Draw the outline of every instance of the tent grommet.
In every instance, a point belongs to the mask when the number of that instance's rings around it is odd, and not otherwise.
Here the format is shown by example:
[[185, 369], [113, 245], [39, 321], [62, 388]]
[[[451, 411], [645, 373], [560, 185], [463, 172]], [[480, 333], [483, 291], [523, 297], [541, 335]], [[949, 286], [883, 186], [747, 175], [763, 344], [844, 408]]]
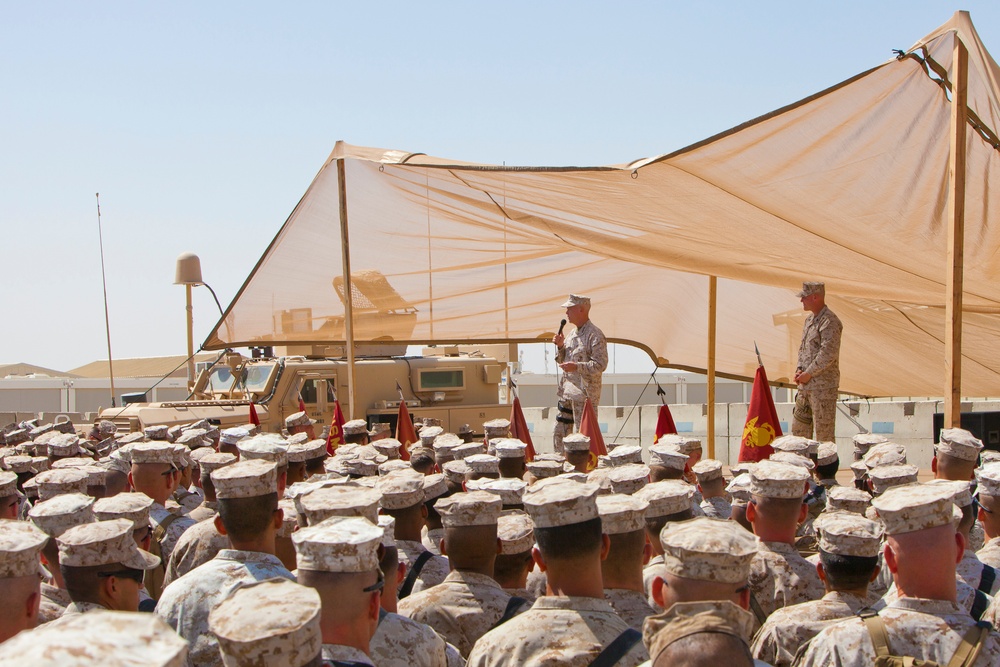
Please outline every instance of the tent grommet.
[[635, 180], [638, 178], [638, 171], [639, 170], [635, 169], [631, 172], [631, 177], [634, 181]]

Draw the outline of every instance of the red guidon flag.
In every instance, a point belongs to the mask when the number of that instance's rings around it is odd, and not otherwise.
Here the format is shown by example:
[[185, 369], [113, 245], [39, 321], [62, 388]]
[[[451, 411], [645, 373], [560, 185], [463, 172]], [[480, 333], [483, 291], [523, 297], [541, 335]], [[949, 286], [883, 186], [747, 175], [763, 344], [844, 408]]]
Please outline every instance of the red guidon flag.
[[677, 430], [668, 405], [664, 403], [660, 407], [655, 431], [654, 444], [664, 435], [669, 434], [676, 434]]
[[601, 455], [607, 455], [608, 451], [604, 442], [595, 410], [589, 398], [588, 398], [585, 405], [584, 414], [581, 421], [580, 432], [590, 438], [590, 455], [587, 467], [588, 472], [597, 468], [598, 464], [598, 457]]
[[518, 397], [515, 397], [512, 406], [510, 421], [510, 433], [512, 437], [524, 442], [527, 446], [525, 450], [525, 462], [532, 462], [536, 453], [531, 438], [521, 405]]
[[768, 383], [764, 366], [760, 364], [755, 374], [747, 417], [743, 432], [738, 461], [743, 462], [755, 462], [768, 458], [773, 451], [770, 443], [782, 433], [770, 387]]
[[413, 424], [408, 411], [405, 401], [400, 401], [397, 417], [397, 421], [395, 437], [402, 445], [399, 450], [399, 455], [402, 460], [410, 460], [410, 456], [408, 448], [410, 444], [418, 441]]
[[249, 407], [249, 421], [253, 424], [258, 427], [260, 426], [260, 421], [255, 408], [254, 402], [250, 400]]
[[337, 448], [344, 443], [342, 430], [345, 420], [339, 400], [335, 400], [334, 405], [334, 409], [326, 444], [327, 453], [332, 456]]

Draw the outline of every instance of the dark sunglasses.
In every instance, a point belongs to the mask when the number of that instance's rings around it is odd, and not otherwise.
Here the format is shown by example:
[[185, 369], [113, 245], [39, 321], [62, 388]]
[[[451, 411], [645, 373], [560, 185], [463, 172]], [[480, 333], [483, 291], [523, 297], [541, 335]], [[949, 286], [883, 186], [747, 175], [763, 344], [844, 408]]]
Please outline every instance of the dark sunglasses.
[[369, 586], [362, 589], [365, 593], [378, 591], [383, 590], [385, 583], [384, 575], [380, 569], [378, 572], [378, 577], [377, 581], [373, 584]]
[[121, 570], [104, 572], [98, 572], [96, 576], [103, 578], [112, 577], [130, 579], [140, 584], [143, 584], [144, 571], [130, 568], [126, 568]]

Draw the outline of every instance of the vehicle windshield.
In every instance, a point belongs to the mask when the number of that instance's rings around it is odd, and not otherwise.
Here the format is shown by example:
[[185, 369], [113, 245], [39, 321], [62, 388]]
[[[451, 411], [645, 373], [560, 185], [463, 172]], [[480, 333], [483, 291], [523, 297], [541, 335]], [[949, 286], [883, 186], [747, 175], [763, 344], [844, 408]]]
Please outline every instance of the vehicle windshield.
[[244, 387], [247, 392], [263, 392], [267, 386], [269, 378], [278, 364], [272, 362], [270, 363], [263, 363], [249, 364], [244, 367]]
[[229, 391], [233, 383], [234, 377], [229, 367], [222, 365], [218, 365], [210, 372], [208, 383], [207, 390], [211, 392], [225, 392]]

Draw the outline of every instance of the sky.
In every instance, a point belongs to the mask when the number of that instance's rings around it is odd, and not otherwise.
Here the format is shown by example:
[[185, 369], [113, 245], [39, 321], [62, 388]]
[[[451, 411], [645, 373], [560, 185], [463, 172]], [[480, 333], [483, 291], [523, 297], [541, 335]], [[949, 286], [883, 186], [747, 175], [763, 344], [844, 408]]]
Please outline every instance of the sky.
[[[948, 20], [956, 9], [968, 9], [986, 47], [1000, 54], [1000, 2], [881, 2], [459, 2], [29, 3], [0, 0], [0, 222], [5, 326], [0, 364], [24, 362], [64, 371], [107, 356], [95, 192], [100, 195], [112, 347], [115, 358], [183, 354], [186, 350], [184, 288], [172, 284], [176, 257], [186, 251], [200, 255], [204, 278], [227, 306], [338, 140], [478, 162], [514, 165], [601, 165], [670, 152], [828, 87], [887, 60]], [[219, 316], [208, 290], [194, 289], [195, 347], [210, 333]], [[616, 351], [615, 371], [649, 372], [652, 362], [634, 348]], [[542, 346], [527, 346], [526, 369], [544, 371]]]

